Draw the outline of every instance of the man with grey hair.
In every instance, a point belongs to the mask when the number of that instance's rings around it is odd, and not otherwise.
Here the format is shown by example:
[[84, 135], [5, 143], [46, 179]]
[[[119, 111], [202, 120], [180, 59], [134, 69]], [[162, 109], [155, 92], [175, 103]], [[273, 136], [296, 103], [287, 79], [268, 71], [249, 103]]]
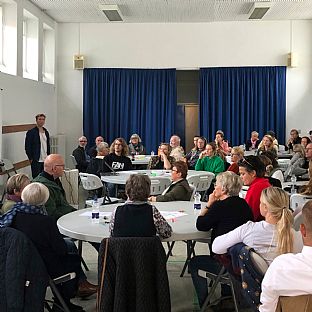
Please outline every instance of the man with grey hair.
[[[225, 234], [247, 222], [253, 220], [253, 213], [246, 201], [238, 196], [243, 184], [241, 178], [233, 172], [228, 171], [219, 174], [216, 179], [216, 184], [214, 192], [210, 196], [206, 207], [202, 208], [200, 215], [198, 216], [196, 226], [199, 231], [210, 231], [212, 228], [211, 237], [211, 245], [216, 237]], [[194, 256], [190, 262], [190, 268], [193, 281], [198, 297], [200, 306], [202, 306], [208, 294], [207, 282], [205, 278], [200, 277], [198, 274], [199, 269], [215, 273], [218, 273], [221, 267], [219, 263], [210, 255]], [[229, 290], [225, 287], [222, 287], [222, 295], [227, 295]]]
[[79, 144], [77, 148], [72, 152], [73, 157], [74, 156], [77, 163], [76, 168], [80, 172], [86, 172], [86, 170], [90, 161], [90, 157], [86, 152], [87, 138], [84, 136], [83, 136], [79, 138]]
[[[312, 294], [312, 223], [312, 199], [303, 206], [302, 213], [303, 220], [300, 229], [304, 246], [301, 253], [294, 254], [290, 253], [284, 254], [276, 257], [268, 269], [262, 282], [261, 305], [258, 311], [265, 312], [274, 312], [278, 303], [279, 297], [286, 297], [280, 300], [286, 300], [284, 303], [286, 309], [287, 302], [291, 297], [296, 296]], [[299, 305], [297, 309], [301, 310]], [[310, 311], [309, 309], [305, 311]]]
[[183, 160], [183, 159], [185, 155], [183, 147], [180, 144], [181, 140], [179, 136], [175, 135], [173, 135], [170, 139], [170, 145], [172, 149], [170, 155], [172, 157], [174, 157], [175, 161]]
[[95, 140], [95, 145], [91, 147], [88, 151], [88, 155], [92, 158], [96, 157], [97, 155], [98, 147], [100, 143], [104, 142], [104, 138], [101, 136], [97, 136]]

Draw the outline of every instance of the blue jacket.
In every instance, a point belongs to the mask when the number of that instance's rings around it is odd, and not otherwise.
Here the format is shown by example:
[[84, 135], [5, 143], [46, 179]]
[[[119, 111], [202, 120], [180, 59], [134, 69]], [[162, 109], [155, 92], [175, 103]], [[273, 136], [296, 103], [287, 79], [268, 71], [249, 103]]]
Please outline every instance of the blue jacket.
[[[41, 143], [40, 140], [39, 131], [38, 127], [35, 127], [27, 131], [25, 141], [25, 149], [28, 159], [38, 161], [40, 158]], [[51, 154], [50, 153], [50, 140], [49, 133], [46, 128], [42, 128], [44, 129], [47, 140], [47, 155]]]

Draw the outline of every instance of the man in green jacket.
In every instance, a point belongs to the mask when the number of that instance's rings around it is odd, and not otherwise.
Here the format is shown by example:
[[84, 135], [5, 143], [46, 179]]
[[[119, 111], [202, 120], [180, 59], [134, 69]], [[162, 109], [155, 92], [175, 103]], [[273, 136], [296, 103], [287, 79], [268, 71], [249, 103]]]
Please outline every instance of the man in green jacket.
[[61, 155], [57, 154], [51, 154], [44, 160], [44, 171], [37, 176], [32, 182], [39, 182], [45, 185], [49, 190], [50, 195], [48, 200], [45, 205], [48, 215], [52, 217], [56, 220], [60, 217], [66, 214], [75, 210], [66, 200], [65, 193], [59, 178], [63, 175], [64, 167], [65, 167], [64, 160]]

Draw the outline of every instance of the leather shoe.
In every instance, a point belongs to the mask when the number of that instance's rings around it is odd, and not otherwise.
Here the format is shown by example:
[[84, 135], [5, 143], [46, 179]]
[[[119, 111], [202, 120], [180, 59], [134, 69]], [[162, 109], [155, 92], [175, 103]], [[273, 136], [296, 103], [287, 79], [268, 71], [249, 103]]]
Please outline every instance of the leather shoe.
[[76, 296], [81, 298], [85, 298], [90, 296], [96, 293], [98, 289], [98, 286], [93, 284], [92, 284], [86, 280], [80, 283], [78, 289], [77, 294]]
[[[74, 304], [69, 301], [70, 302], [66, 302], [66, 304], [68, 308], [71, 312], [84, 312], [84, 310], [81, 306]], [[59, 302], [58, 303], [53, 305], [52, 310], [52, 312], [62, 312], [64, 311], [62, 307]]]

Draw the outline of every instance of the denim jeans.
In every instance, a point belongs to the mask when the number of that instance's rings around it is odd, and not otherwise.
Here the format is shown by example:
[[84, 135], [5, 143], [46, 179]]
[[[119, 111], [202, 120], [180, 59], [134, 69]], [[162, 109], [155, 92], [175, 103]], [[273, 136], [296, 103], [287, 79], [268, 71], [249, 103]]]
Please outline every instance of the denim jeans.
[[[212, 257], [208, 255], [199, 255], [201, 256], [196, 256], [191, 259], [189, 266], [194, 286], [198, 297], [199, 305], [202, 306], [204, 302], [208, 295], [207, 279], [202, 277], [198, 275], [198, 269], [213, 273], [218, 274], [222, 266], [219, 262]], [[229, 286], [221, 285], [221, 294], [224, 296], [231, 294]]]

